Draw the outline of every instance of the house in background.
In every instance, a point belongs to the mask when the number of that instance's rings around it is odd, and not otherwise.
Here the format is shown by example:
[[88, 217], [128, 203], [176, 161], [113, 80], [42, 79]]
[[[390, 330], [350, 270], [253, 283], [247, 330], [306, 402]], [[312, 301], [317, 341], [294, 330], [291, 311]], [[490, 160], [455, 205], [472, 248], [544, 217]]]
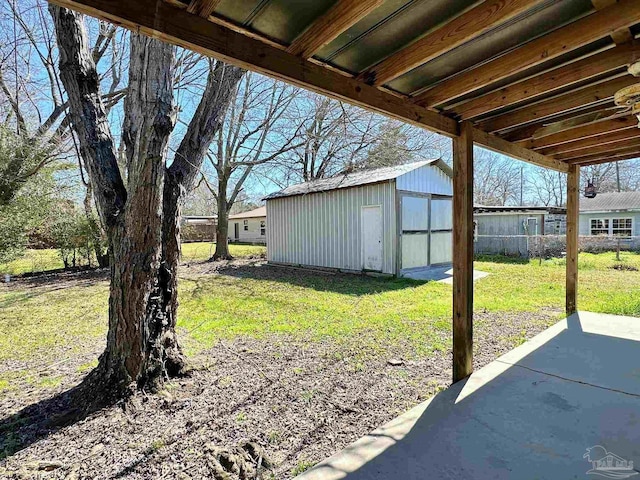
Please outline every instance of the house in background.
[[495, 254], [528, 256], [530, 247], [530, 237], [540, 235], [564, 235], [566, 231], [566, 208], [560, 207], [534, 206], [474, 206], [475, 235], [474, 252], [478, 254]]
[[640, 236], [640, 192], [613, 192], [609, 193], [599, 193], [593, 198], [580, 198], [579, 235], [584, 236], [621, 236], [625, 237]]
[[266, 244], [267, 240], [267, 214], [266, 205], [253, 210], [229, 216], [229, 241], [234, 242], [260, 244]]
[[452, 169], [440, 158], [391, 167], [355, 172], [292, 186], [266, 197], [269, 221], [267, 258], [270, 263], [326, 268], [349, 272], [375, 272], [392, 275], [400, 275], [429, 267], [449, 264], [452, 259]]
[[181, 242], [185, 243], [194, 242], [216, 242], [216, 234], [217, 216], [200, 216], [186, 215], [181, 217], [181, 230], [180, 232]]

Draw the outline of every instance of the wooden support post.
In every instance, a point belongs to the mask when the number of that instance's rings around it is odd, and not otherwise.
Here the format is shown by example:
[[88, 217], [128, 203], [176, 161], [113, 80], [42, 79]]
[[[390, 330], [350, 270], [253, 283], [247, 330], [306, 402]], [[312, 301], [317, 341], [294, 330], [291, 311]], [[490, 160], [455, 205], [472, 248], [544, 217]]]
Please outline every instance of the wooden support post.
[[578, 243], [579, 233], [578, 229], [579, 215], [579, 179], [580, 177], [578, 165], [570, 165], [567, 181], [567, 223], [566, 234], [566, 314], [569, 315], [577, 311], [577, 294], [578, 272]]
[[460, 130], [460, 136], [454, 139], [453, 217], [453, 371], [453, 379], [454, 383], [470, 375], [473, 369], [473, 324], [472, 320], [473, 310], [473, 130], [470, 122], [462, 122]]

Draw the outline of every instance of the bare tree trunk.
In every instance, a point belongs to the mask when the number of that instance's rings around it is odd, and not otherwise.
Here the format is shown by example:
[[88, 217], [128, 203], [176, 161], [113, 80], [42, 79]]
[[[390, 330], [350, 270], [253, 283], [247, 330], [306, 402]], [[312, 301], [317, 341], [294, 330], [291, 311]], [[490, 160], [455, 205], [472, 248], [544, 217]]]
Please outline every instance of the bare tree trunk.
[[220, 180], [220, 185], [218, 190], [217, 205], [217, 216], [216, 237], [217, 237], [216, 248], [212, 260], [231, 260], [233, 258], [229, 251], [229, 246], [228, 242], [229, 234], [229, 214], [228, 203], [226, 193], [227, 186], [225, 181]]
[[93, 203], [92, 205], [93, 189], [89, 180], [86, 185], [86, 192], [83, 202], [85, 214], [90, 227], [91, 240], [98, 267], [105, 268], [109, 266], [109, 252], [103, 250], [103, 237], [105, 234], [100, 224], [96, 219], [93, 212]]
[[88, 45], [81, 17], [69, 10], [50, 5], [55, 24], [60, 54], [61, 77], [68, 95], [72, 121], [80, 140], [81, 152], [90, 175], [99, 212], [106, 230], [111, 258], [111, 276], [107, 346], [96, 369], [87, 377], [87, 384], [103, 389], [102, 397], [117, 396], [134, 383], [140, 388], [156, 389], [166, 377], [180, 374], [186, 363], [175, 333], [177, 305], [177, 271], [179, 259], [179, 228], [181, 207], [186, 193], [192, 189], [207, 149], [219, 129], [227, 107], [243, 71], [220, 63], [211, 63], [207, 85], [170, 168], [166, 167], [167, 145], [175, 124], [175, 110], [173, 102], [174, 55], [172, 46], [132, 33], [128, 92], [126, 97], [123, 141], [126, 147], [127, 188], [121, 178], [105, 109], [99, 94], [98, 76]]

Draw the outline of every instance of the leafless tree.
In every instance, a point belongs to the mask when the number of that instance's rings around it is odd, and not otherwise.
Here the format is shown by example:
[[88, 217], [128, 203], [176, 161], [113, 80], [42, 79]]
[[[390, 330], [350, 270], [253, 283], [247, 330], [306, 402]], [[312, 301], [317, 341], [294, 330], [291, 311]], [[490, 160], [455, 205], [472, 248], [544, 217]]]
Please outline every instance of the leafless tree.
[[288, 155], [280, 157], [279, 168], [270, 179], [282, 187], [302, 181], [310, 181], [355, 170], [409, 162], [421, 156], [430, 157], [443, 155], [443, 137], [412, 127], [365, 110], [308, 92], [302, 92], [292, 106], [296, 113], [302, 144]]
[[[22, 183], [48, 165], [61, 159], [75, 158], [79, 163], [79, 177], [86, 188], [84, 201], [85, 211], [89, 220], [93, 222], [92, 186], [86, 174], [82, 159], [76, 150], [76, 143], [69, 128], [68, 104], [64, 99], [59, 72], [55, 60], [57, 48], [49, 17], [46, 11], [47, 3], [40, 0], [12, 1], [3, 2], [0, 9], [0, 96], [4, 101], [0, 106], [0, 110], [7, 123], [13, 125], [25, 144], [41, 145], [50, 153], [33, 166], [16, 151], [13, 180]], [[123, 45], [126, 34], [114, 26], [103, 22], [93, 21], [89, 30], [91, 59], [100, 66], [100, 81], [105, 87], [101, 94], [107, 112], [122, 100], [127, 91], [121, 86], [124, 64]], [[100, 264], [104, 266], [108, 260], [100, 247], [100, 227], [95, 223], [93, 230], [96, 237], [92, 243], [96, 248], [95, 254]]]
[[536, 169], [535, 173], [528, 178], [528, 186], [531, 193], [533, 203], [548, 206], [564, 206], [566, 201], [566, 174], [548, 169]]
[[475, 148], [474, 153], [474, 203], [484, 205], [505, 205], [510, 202], [516, 203], [520, 202], [521, 175], [521, 166], [513, 160], [498, 154], [483, 149]]
[[174, 97], [176, 55], [174, 47], [134, 33], [129, 40], [129, 75], [122, 136], [125, 149], [124, 179], [120, 171], [114, 138], [100, 91], [100, 81], [86, 33], [83, 17], [75, 12], [52, 5], [50, 9], [60, 52], [60, 76], [66, 92], [73, 127], [78, 136], [81, 153], [88, 170], [99, 212], [106, 230], [110, 248], [111, 274], [107, 346], [98, 365], [84, 383], [106, 395], [120, 394], [133, 383], [142, 388], [156, 389], [166, 377], [178, 374], [184, 369], [185, 361], [175, 333], [177, 305], [177, 272], [179, 253], [180, 209], [185, 196], [194, 186], [207, 150], [220, 129], [226, 109], [244, 72], [240, 69], [210, 60], [206, 87], [176, 150], [174, 160], [167, 166], [167, 152], [177, 113]]
[[293, 111], [289, 108], [300, 90], [286, 84], [255, 74], [246, 74], [240, 84], [236, 98], [231, 104], [224, 121], [224, 127], [219, 129], [216, 139], [208, 155], [210, 161], [211, 181], [206, 169], [203, 173], [205, 182], [216, 200], [217, 208], [217, 239], [214, 260], [231, 258], [228, 247], [228, 217], [232, 207], [239, 197], [248, 178], [258, 168], [267, 166], [301, 144], [299, 139], [300, 129], [296, 127], [292, 117]]

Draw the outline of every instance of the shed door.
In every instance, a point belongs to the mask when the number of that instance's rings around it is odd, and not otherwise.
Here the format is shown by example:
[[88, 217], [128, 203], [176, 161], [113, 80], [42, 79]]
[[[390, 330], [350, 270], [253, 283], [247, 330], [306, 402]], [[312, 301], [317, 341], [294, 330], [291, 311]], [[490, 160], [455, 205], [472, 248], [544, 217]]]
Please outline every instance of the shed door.
[[380, 206], [363, 206], [361, 212], [361, 226], [362, 240], [363, 262], [363, 270], [382, 271], [383, 257], [383, 247], [382, 240], [383, 236], [382, 211]]

